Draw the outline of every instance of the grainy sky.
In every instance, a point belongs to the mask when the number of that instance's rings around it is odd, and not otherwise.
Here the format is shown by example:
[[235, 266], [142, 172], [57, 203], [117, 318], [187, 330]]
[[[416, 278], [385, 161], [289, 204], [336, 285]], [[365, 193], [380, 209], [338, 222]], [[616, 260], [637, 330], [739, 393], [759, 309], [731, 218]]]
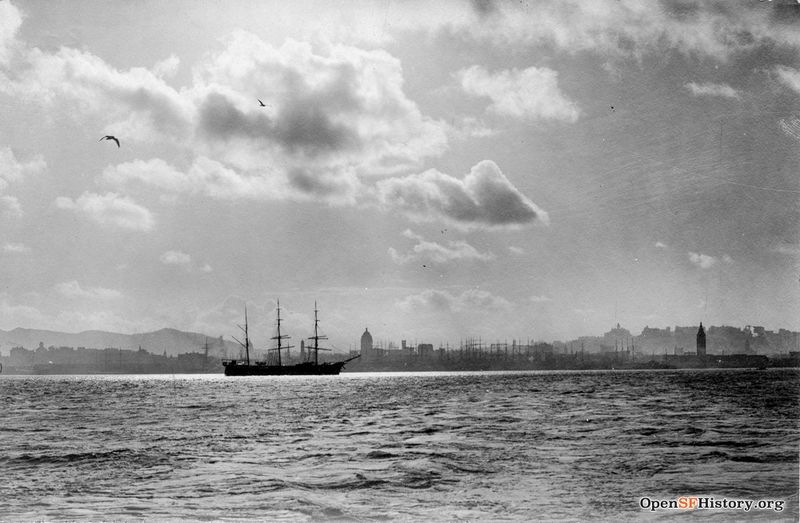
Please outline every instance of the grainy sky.
[[[273, 325], [275, 300], [280, 298], [290, 335], [308, 337], [317, 299], [323, 328], [338, 348], [347, 349], [368, 326], [376, 339], [457, 343], [461, 337], [560, 339], [602, 332], [617, 321], [632, 330], [698, 323], [800, 328], [800, 8], [793, 2], [644, 2], [627, 0], [536, 2], [321, 2], [0, 1], [0, 328], [90, 329], [139, 332], [168, 327], [229, 336], [248, 305], [257, 345], [264, 345]], [[109, 133], [122, 143], [98, 139]]]

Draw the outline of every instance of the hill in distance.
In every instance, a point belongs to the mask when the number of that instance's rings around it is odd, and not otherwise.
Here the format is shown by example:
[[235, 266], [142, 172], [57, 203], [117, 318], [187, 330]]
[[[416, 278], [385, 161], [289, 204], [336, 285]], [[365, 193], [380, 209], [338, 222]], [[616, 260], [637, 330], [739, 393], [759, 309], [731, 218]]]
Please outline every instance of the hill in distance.
[[96, 330], [71, 333], [34, 329], [16, 328], [9, 331], [0, 330], [0, 351], [7, 354], [11, 348], [19, 346], [33, 350], [41, 343], [46, 347], [53, 346], [82, 347], [96, 349], [114, 348], [137, 351], [139, 347], [151, 353], [173, 355], [191, 352], [203, 352], [207, 342], [209, 347], [209, 354], [218, 357], [225, 357], [239, 354], [239, 344], [224, 340], [220, 337], [211, 337], [200, 333], [188, 332], [167, 328], [148, 333], [124, 334]]

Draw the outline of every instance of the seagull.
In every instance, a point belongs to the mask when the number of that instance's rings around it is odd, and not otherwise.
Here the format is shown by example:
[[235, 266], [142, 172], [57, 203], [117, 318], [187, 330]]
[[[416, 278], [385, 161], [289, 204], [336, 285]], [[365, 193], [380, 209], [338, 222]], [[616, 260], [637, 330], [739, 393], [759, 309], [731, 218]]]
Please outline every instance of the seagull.
[[99, 140], [97, 141], [108, 140], [113, 140], [115, 143], [116, 141], [117, 146], [120, 147], [120, 143], [118, 139], [114, 136], [110, 135], [106, 135]]

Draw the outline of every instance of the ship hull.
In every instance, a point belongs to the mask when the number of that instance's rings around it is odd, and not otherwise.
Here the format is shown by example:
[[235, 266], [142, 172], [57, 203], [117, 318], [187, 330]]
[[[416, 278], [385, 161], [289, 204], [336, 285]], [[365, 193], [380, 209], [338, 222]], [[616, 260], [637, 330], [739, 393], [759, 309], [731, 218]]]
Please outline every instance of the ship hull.
[[339, 375], [346, 362], [324, 363], [319, 364], [309, 363], [302, 363], [294, 365], [285, 365], [247, 364], [243, 362], [235, 361], [223, 362], [224, 368], [224, 374], [227, 376], [267, 376], [298, 375]]

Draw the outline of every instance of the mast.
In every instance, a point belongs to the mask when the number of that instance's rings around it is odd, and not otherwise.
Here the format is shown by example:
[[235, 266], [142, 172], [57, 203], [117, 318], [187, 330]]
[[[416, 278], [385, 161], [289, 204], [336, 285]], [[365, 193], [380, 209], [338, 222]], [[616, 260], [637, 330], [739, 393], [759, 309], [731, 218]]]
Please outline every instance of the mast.
[[247, 308], [245, 304], [245, 323], [244, 327], [237, 325], [244, 333], [245, 342], [243, 343], [237, 339], [238, 338], [233, 337], [241, 346], [245, 348], [246, 354], [246, 363], [249, 367], [250, 363], [249, 350], [250, 346], [250, 342], [248, 332]]
[[318, 333], [318, 322], [319, 324], [318, 315], [317, 303], [315, 300], [315, 307], [314, 311], [315, 315], [314, 330], [314, 336], [309, 338], [314, 340], [314, 344], [313, 348], [314, 354], [314, 364], [318, 366], [318, 354], [319, 350], [327, 350], [325, 349], [320, 349], [319, 344], [319, 339], [327, 339], [326, 335], [320, 336]]
[[277, 340], [277, 347], [271, 350], [277, 351], [278, 357], [278, 366], [282, 366], [281, 352], [284, 348], [287, 349], [291, 348], [290, 344], [282, 348], [281, 340], [291, 338], [287, 335], [281, 335], [280, 328], [281, 323], [280, 314], [280, 305], [278, 299], [277, 304], [277, 335], [272, 337], [273, 340]]
[[250, 365], [249, 350], [250, 344], [248, 331], [247, 309], [245, 305], [245, 328], [244, 326], [245, 338], [246, 360], [248, 366]]

